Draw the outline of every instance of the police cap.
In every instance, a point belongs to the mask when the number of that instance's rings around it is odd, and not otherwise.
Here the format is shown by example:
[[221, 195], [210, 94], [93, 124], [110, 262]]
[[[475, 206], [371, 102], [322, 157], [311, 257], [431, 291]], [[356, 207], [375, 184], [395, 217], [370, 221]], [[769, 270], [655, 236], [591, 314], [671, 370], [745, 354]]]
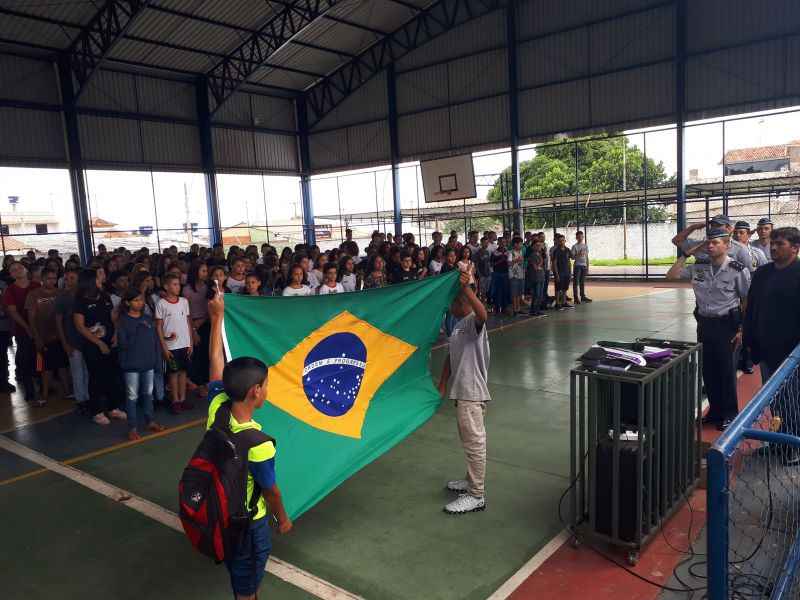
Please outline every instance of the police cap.
[[737, 221], [734, 227], [737, 230], [741, 229], [750, 230], [750, 226], [749, 222], [745, 221], [741, 220], [743, 221]]
[[757, 226], [772, 225], [773, 225], [773, 223], [770, 218], [766, 217], [764, 217], [758, 220]]
[[725, 229], [719, 228], [713, 228], [708, 231], [707, 239], [724, 238], [730, 238], [729, 233]]
[[720, 214], [715, 216], [710, 219], [709, 223], [714, 224], [726, 226], [731, 226], [732, 222], [728, 216]]

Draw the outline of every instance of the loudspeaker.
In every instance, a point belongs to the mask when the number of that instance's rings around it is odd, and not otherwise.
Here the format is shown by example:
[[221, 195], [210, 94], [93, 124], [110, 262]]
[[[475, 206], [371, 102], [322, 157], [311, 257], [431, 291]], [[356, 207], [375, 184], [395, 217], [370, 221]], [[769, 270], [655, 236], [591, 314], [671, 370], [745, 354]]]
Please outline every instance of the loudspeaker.
[[[641, 510], [645, 515], [644, 509], [648, 500], [647, 491], [643, 481], [637, 481], [637, 466], [639, 458], [638, 441], [619, 441], [619, 470], [618, 493], [619, 506], [618, 533], [619, 539], [630, 542], [636, 541], [636, 516], [640, 511], [636, 508], [637, 485], [643, 489], [643, 505]], [[613, 452], [614, 444], [612, 439], [605, 437], [598, 443], [596, 450], [596, 481], [595, 530], [610, 537], [613, 533], [612, 524], [612, 492]], [[649, 465], [646, 459], [643, 468], [643, 477], [646, 481]], [[643, 535], [649, 531], [650, 526], [642, 520]]]

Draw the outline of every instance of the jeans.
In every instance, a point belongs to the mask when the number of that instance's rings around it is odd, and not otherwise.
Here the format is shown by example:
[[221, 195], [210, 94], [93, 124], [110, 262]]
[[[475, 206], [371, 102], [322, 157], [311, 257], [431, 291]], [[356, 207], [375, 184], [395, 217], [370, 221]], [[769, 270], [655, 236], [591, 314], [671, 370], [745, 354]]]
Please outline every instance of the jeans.
[[[587, 270], [587, 266], [575, 264], [573, 267], [573, 296], [575, 300], [586, 298], [585, 289], [585, 281]], [[578, 295], [578, 291], [580, 291], [580, 296]]]
[[492, 281], [491, 286], [494, 306], [496, 311], [503, 312], [510, 303], [509, 277], [507, 272], [494, 272], [492, 276]]
[[540, 313], [545, 300], [545, 281], [534, 281], [532, 283], [532, 294], [530, 312], [532, 315]]
[[154, 372], [154, 376], [153, 395], [156, 402], [163, 403], [165, 398], [164, 364], [163, 360], [159, 360]]
[[83, 403], [89, 400], [88, 386], [89, 376], [85, 361], [82, 352], [78, 349], [73, 349], [68, 356], [75, 399], [75, 403]]
[[145, 423], [148, 424], [153, 421], [153, 389], [154, 371], [152, 370], [141, 372], [123, 372], [126, 395], [126, 410], [128, 417], [128, 424], [131, 429], [136, 429], [138, 425], [137, 408], [137, 404], [141, 404], [144, 415]]
[[271, 533], [269, 525], [269, 516], [251, 522], [248, 531], [243, 540], [241, 546], [233, 558], [225, 562], [230, 575], [231, 584], [234, 594], [241, 596], [250, 596], [256, 594], [259, 586], [265, 574], [265, 569], [271, 549]]

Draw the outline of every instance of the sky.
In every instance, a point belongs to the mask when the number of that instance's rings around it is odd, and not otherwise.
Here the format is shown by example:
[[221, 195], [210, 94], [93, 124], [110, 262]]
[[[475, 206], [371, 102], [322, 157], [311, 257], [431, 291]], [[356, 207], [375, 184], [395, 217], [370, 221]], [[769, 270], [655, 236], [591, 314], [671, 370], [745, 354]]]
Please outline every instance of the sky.
[[[199, 174], [116, 171], [88, 171], [87, 187], [92, 215], [117, 224], [118, 230], [150, 226], [161, 229], [182, 228], [184, 222], [193, 222], [204, 228], [208, 221], [203, 177]], [[686, 141], [687, 170], [698, 169], [700, 178], [722, 177], [723, 129], [727, 149], [779, 144], [800, 138], [800, 109], [796, 112], [755, 113], [747, 118], [722, 122], [699, 121], [687, 128]], [[302, 216], [298, 179], [293, 177], [218, 175], [222, 226], [227, 227], [243, 222], [277, 225], [296, 226]], [[57, 231], [75, 231], [68, 174], [65, 170], [0, 167], [0, 215], [11, 213], [8, 196], [19, 196], [18, 211], [54, 213], [59, 222]], [[392, 210], [391, 176], [388, 167], [380, 170], [356, 171], [339, 178], [329, 175], [312, 178], [312, 193], [316, 215], [338, 214], [340, 209], [347, 213]], [[647, 156], [664, 163], [667, 174], [675, 173], [675, 130], [651, 129], [626, 131], [631, 144], [643, 148], [645, 136]], [[473, 160], [479, 183], [491, 183], [492, 178], [510, 165], [510, 152], [502, 150], [475, 154]], [[424, 193], [417, 179], [417, 167], [411, 163], [400, 168], [402, 208], [416, 208], [418, 200], [424, 204]], [[535, 154], [534, 148], [520, 150], [520, 160], [530, 160]], [[478, 198], [484, 198], [491, 187], [478, 185]]]

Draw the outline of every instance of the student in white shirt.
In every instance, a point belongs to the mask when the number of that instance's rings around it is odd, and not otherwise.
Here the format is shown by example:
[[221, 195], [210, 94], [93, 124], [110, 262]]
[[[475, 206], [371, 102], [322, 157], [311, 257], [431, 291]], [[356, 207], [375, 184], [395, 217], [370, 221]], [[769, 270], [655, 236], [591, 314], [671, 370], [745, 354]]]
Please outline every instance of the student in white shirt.
[[313, 289], [315, 289], [323, 282], [323, 273], [327, 260], [327, 255], [323, 253], [318, 256], [315, 264], [315, 268], [309, 271], [307, 277], [309, 286]]
[[444, 264], [444, 250], [443, 246], [436, 246], [431, 253], [431, 258], [428, 269], [428, 273], [431, 275], [438, 275], [441, 271]]
[[176, 414], [193, 408], [192, 404], [186, 401], [187, 375], [193, 350], [192, 326], [188, 300], [180, 296], [180, 276], [169, 272], [164, 278], [165, 297], [158, 300], [155, 312], [157, 331], [166, 363], [171, 396], [171, 411]]
[[339, 275], [340, 281], [345, 292], [350, 292], [357, 291], [358, 287], [358, 279], [355, 270], [354, 260], [349, 256], [345, 256], [340, 264]]
[[324, 279], [321, 285], [317, 288], [316, 295], [322, 295], [344, 293], [345, 291], [343, 285], [337, 282], [338, 269], [334, 263], [327, 263], [324, 269]]
[[313, 291], [309, 286], [304, 284], [305, 274], [303, 267], [299, 264], [296, 264], [292, 266], [290, 273], [290, 283], [282, 292], [282, 296], [305, 296], [312, 295]]
[[231, 269], [231, 272], [227, 280], [227, 287], [234, 293], [241, 293], [245, 286], [247, 265], [244, 259], [240, 258], [236, 258], [233, 262]]

